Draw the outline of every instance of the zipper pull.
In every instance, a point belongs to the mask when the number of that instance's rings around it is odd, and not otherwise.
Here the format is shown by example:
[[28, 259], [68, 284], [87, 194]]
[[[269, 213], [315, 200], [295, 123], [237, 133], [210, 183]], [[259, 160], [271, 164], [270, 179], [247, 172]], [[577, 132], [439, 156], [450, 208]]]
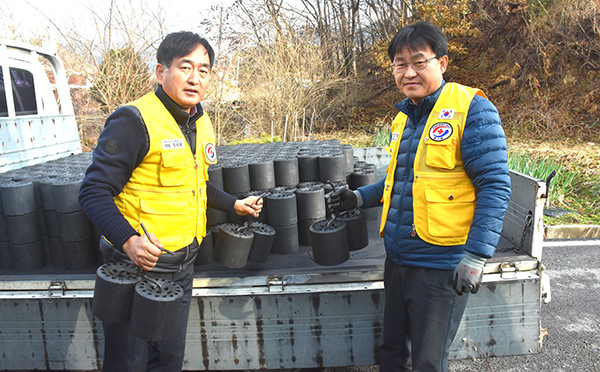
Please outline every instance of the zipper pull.
[[413, 222], [412, 227], [411, 236], [414, 237], [416, 237], [416, 232], [414, 223]]

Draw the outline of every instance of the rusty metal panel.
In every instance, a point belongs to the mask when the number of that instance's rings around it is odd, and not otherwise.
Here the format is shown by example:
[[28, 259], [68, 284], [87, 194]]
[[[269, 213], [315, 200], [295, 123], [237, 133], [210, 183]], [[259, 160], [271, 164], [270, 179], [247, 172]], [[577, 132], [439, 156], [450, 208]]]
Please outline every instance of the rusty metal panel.
[[0, 370], [91, 370], [99, 368], [99, 340], [98, 335], [101, 325], [93, 317], [90, 310], [91, 299], [16, 299], [12, 300], [6, 299], [0, 301], [0, 351]]
[[470, 294], [465, 313], [455, 339], [450, 347], [450, 359], [461, 359], [469, 357], [500, 356], [540, 353], [542, 347], [541, 328], [541, 280], [538, 274], [534, 271], [526, 273], [515, 273], [513, 278], [502, 278], [502, 274], [484, 275], [484, 282], [477, 295]]
[[[190, 312], [184, 370], [229, 370], [303, 368], [377, 364], [383, 324], [384, 291], [381, 280], [353, 285], [346, 283], [334, 284], [286, 285], [279, 291], [271, 291], [266, 287], [246, 288], [245, 295], [242, 288], [195, 288]], [[32, 369], [51, 370], [96, 370], [101, 364], [103, 339], [101, 323], [91, 315], [92, 288], [43, 296], [28, 299], [17, 291], [11, 296], [4, 296], [0, 301], [0, 370]], [[471, 295], [458, 334], [451, 347], [450, 359], [460, 359], [469, 357], [513, 355], [537, 353], [541, 350], [540, 325], [540, 279], [536, 271], [517, 272], [485, 274], [482, 289], [475, 295]]]
[[205, 296], [195, 297], [190, 316], [184, 368], [189, 370], [202, 369], [216, 370], [300, 368], [375, 364], [383, 325], [383, 290], [380, 285], [378, 289], [340, 292], [288, 293], [245, 296]]

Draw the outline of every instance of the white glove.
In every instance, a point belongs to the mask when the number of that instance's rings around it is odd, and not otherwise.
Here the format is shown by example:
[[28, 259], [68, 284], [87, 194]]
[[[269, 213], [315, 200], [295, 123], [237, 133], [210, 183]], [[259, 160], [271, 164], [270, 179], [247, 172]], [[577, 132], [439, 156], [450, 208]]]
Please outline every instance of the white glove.
[[477, 293], [480, 286], [483, 273], [483, 269], [486, 259], [466, 251], [465, 256], [459, 263], [455, 270], [454, 274], [453, 285], [456, 292], [459, 295], [470, 292]]

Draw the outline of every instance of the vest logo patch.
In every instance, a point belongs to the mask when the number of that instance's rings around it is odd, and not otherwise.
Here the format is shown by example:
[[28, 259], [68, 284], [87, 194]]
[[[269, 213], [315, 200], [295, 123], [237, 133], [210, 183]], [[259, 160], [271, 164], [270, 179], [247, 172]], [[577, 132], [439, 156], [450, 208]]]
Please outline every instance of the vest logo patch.
[[182, 139], [165, 139], [161, 141], [162, 145], [162, 149], [164, 150], [183, 149], [184, 147], [184, 140]]
[[215, 145], [212, 143], [207, 143], [204, 149], [205, 153], [205, 156], [208, 162], [213, 163], [215, 162], [216, 158], [216, 152]]
[[429, 132], [429, 137], [434, 141], [439, 142], [444, 140], [448, 138], [452, 135], [453, 129], [449, 123], [441, 122], [442, 123], [437, 123], [433, 125]]
[[438, 119], [444, 119], [449, 120], [453, 119], [455, 113], [455, 109], [442, 109], [439, 114]]

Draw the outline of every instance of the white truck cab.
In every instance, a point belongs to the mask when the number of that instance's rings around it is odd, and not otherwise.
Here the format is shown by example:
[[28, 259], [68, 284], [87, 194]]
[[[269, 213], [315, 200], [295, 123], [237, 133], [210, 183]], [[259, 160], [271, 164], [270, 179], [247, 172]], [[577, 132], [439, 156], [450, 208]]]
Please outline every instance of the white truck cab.
[[74, 154], [81, 153], [81, 145], [73, 109], [68, 82], [63, 65], [55, 49], [35, 46], [12, 40], [0, 39], [0, 172], [40, 163]]

